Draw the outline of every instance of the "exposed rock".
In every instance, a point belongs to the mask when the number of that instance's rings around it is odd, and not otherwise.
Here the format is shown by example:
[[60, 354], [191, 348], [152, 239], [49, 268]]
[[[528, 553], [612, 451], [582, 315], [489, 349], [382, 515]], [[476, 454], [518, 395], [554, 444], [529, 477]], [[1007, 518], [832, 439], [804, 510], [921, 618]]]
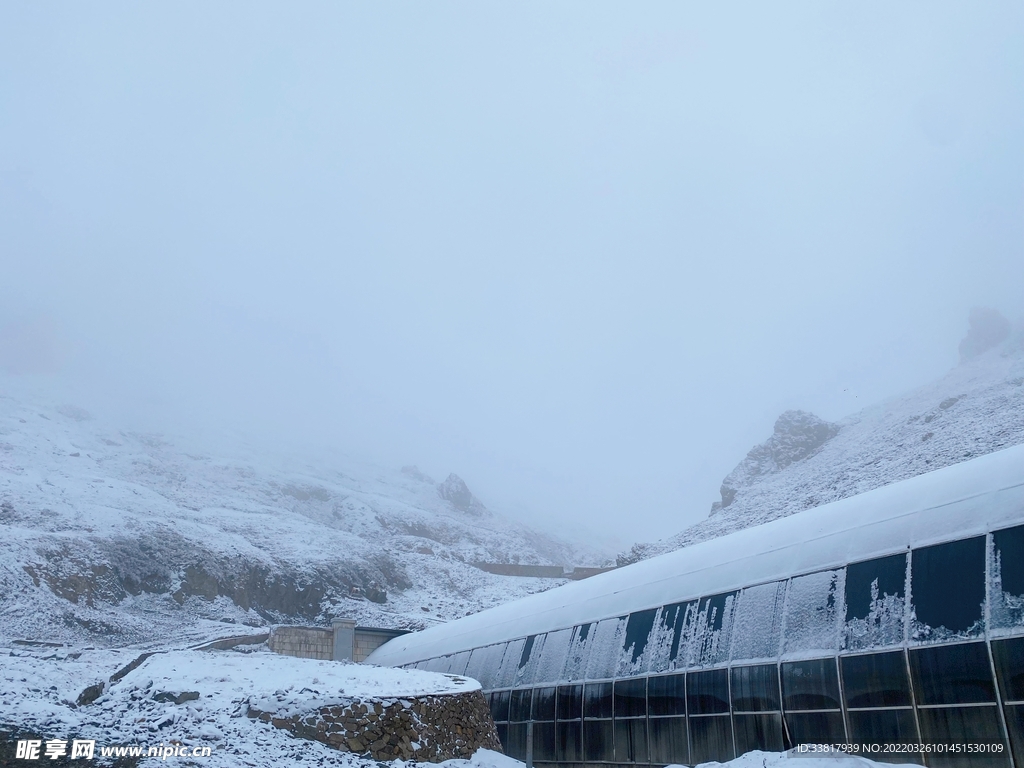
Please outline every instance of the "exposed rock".
[[158, 702], [171, 703], [179, 705], [189, 701], [199, 700], [200, 696], [199, 692], [195, 691], [187, 691], [183, 692], [158, 692], [153, 695], [153, 700]]
[[79, 706], [86, 706], [91, 704], [97, 700], [104, 692], [105, 686], [105, 682], [99, 682], [84, 689], [77, 698], [76, 704]]
[[720, 489], [721, 501], [712, 504], [712, 514], [731, 505], [740, 490], [760, 476], [781, 471], [795, 462], [801, 461], [812, 455], [840, 431], [839, 425], [824, 421], [813, 414], [803, 411], [791, 410], [783, 413], [776, 421], [773, 434], [768, 440], [752, 449], [745, 458], [724, 480]]
[[1003, 315], [996, 310], [985, 307], [975, 307], [970, 312], [968, 333], [959, 345], [960, 362], [964, 362], [976, 357], [1003, 342], [1010, 336], [1011, 324]]
[[482, 514], [487, 510], [484, 506], [471, 492], [466, 484], [458, 475], [451, 473], [445, 481], [438, 488], [438, 493], [441, 498], [447, 501], [458, 510], [471, 514]]

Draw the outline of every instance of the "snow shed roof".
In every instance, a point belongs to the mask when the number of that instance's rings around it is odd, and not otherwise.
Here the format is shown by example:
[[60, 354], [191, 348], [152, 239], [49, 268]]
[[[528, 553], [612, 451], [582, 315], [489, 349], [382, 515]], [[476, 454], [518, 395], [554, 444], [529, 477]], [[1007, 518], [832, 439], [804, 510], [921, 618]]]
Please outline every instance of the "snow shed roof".
[[397, 666], [532, 635], [579, 625], [820, 570], [1024, 523], [1024, 445], [1020, 445], [704, 542], [512, 602], [476, 614], [391, 640], [369, 655], [368, 663]]

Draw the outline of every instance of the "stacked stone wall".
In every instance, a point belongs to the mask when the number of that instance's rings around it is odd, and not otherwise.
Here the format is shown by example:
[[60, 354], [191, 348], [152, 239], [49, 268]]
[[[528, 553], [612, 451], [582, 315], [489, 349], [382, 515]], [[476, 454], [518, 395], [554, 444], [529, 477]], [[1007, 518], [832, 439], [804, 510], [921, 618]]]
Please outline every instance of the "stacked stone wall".
[[433, 762], [469, 757], [479, 748], [502, 751], [490, 710], [482, 693], [478, 690], [466, 693], [393, 699], [359, 700], [344, 705], [326, 706], [308, 713], [284, 718], [249, 707], [248, 715], [290, 732], [298, 737], [319, 741], [337, 749], [384, 761], [397, 759]]
[[332, 660], [334, 649], [334, 632], [330, 629], [312, 627], [276, 626], [272, 629], [268, 642], [269, 649], [280, 654], [309, 659], [326, 660]]

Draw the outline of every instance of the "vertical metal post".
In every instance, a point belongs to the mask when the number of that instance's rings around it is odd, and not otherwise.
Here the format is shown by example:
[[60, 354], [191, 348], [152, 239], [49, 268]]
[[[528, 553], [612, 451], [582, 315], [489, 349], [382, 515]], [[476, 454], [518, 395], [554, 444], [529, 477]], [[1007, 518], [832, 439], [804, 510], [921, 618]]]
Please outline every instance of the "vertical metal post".
[[527, 722], [526, 747], [526, 753], [525, 762], [526, 768], [533, 768], [533, 737], [534, 723], [532, 719]]

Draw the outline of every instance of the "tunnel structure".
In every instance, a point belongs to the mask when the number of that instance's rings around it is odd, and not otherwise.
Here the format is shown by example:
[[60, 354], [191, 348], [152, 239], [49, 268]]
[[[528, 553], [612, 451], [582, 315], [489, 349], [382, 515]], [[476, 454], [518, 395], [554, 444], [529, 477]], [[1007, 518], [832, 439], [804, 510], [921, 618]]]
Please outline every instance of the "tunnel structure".
[[482, 682], [506, 753], [542, 766], [657, 766], [727, 760], [753, 750], [779, 751], [803, 744], [845, 744], [874, 760], [940, 766], [1024, 766], [1024, 446], [1018, 446], [746, 529], [392, 640], [372, 653], [368, 662], [470, 676]]

